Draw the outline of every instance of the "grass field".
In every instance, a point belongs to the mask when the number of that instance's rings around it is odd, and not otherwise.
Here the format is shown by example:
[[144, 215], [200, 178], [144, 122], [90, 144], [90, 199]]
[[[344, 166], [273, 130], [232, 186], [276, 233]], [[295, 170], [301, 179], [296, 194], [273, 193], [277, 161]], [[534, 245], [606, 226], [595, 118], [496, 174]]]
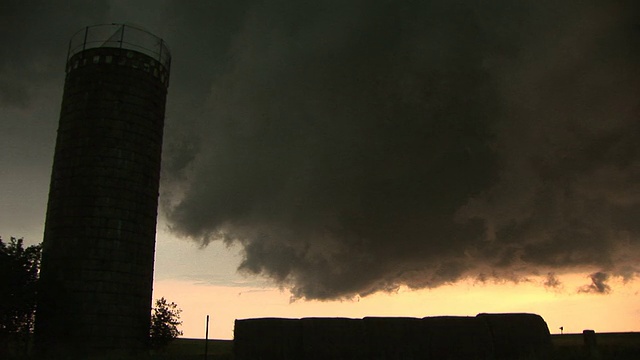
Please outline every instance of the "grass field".
[[[189, 360], [196, 359], [200, 359], [204, 360], [205, 346], [205, 339], [178, 338], [169, 344], [169, 346], [162, 353], [154, 354], [153, 359], [163, 360], [182, 359]], [[207, 360], [222, 360], [233, 359], [233, 340], [209, 340], [207, 343]]]
[[[597, 353], [590, 357], [585, 348], [582, 334], [551, 335], [551, 339], [554, 347], [554, 360], [581, 360], [585, 359], [616, 360], [640, 360], [640, 333], [634, 332], [632, 333], [596, 333]], [[178, 359], [204, 359], [204, 339], [188, 339], [180, 338], [171, 343], [162, 357], [153, 357], [161, 360]], [[233, 340], [209, 340], [208, 347], [208, 360], [233, 359]]]
[[552, 342], [554, 346], [554, 350], [555, 358], [559, 360], [586, 359], [600, 359], [604, 360], [609, 359], [622, 360], [631, 359], [635, 360], [640, 359], [640, 333], [635, 332], [629, 333], [596, 333], [596, 352], [589, 357], [587, 349], [585, 348], [583, 334], [577, 334], [552, 335]]
[[[606, 360], [640, 360], [640, 332], [630, 333], [596, 333], [596, 353], [589, 355], [584, 345], [584, 339], [582, 334], [551, 335], [551, 339], [554, 347], [554, 355], [552, 360], [589, 360], [593, 359]], [[162, 352], [154, 354], [150, 359], [157, 360], [204, 360], [205, 343], [204, 339], [179, 338], [175, 340]], [[209, 340], [207, 344], [208, 352], [207, 360], [233, 360], [233, 340]], [[14, 359], [32, 359], [29, 357], [17, 357]]]

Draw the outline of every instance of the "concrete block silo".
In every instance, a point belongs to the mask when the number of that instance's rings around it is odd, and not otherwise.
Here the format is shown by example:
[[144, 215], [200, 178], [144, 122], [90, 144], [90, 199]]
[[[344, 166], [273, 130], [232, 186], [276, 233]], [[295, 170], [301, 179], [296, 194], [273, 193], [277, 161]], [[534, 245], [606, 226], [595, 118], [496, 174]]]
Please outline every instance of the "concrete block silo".
[[164, 116], [171, 57], [167, 47], [162, 40], [143, 30], [130, 26], [110, 24], [87, 27], [71, 38], [66, 66], [66, 76], [58, 129], [45, 226], [39, 296], [36, 320], [36, 349], [43, 358], [87, 359], [98, 358], [126, 358], [144, 352], [148, 339], [151, 303], [156, 223]]

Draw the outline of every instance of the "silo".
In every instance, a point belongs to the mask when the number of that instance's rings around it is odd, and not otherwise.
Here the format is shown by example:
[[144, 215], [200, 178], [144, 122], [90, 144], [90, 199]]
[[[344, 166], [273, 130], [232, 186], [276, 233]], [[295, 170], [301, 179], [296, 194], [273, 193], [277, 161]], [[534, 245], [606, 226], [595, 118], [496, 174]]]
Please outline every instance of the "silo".
[[45, 225], [38, 305], [36, 319], [36, 349], [42, 358], [88, 359], [109, 358], [125, 358], [138, 354], [146, 348], [149, 332], [160, 166], [165, 106], [171, 58], [167, 47], [161, 39], [143, 30], [130, 26], [111, 24], [86, 27], [73, 36], [70, 42], [66, 65], [66, 76], [58, 129]]

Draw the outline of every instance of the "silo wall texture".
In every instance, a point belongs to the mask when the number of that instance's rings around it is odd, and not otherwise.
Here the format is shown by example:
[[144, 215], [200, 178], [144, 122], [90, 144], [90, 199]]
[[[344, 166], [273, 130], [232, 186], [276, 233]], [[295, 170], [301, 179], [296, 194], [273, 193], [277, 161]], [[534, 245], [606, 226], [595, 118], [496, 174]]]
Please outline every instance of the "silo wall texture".
[[36, 346], [38, 353], [47, 358], [57, 358], [64, 354], [65, 358], [122, 358], [144, 351], [148, 342], [160, 166], [165, 106], [169, 71], [153, 58], [135, 51], [117, 48], [93, 48], [76, 54], [69, 59], [59, 122], [45, 227], [39, 297], [36, 324]]

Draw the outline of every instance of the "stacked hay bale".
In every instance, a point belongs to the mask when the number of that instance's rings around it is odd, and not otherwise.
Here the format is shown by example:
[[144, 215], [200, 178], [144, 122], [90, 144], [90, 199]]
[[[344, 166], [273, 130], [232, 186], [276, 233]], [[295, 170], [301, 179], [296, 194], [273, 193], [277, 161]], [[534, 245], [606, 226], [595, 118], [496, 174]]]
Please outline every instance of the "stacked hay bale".
[[302, 328], [303, 356], [299, 358], [307, 360], [346, 359], [368, 359], [367, 348], [367, 342], [364, 329], [364, 322], [360, 319], [334, 318], [305, 318], [301, 320]]
[[509, 314], [480, 314], [476, 317], [485, 322], [491, 331], [495, 356], [495, 360], [534, 359], [547, 359], [551, 357], [552, 348], [550, 334], [546, 323], [539, 315], [523, 313], [511, 313]]
[[548, 359], [552, 356], [550, 337], [547, 325], [540, 316], [532, 314], [481, 314], [475, 317], [427, 317], [422, 319], [412, 318], [383, 318], [369, 317], [362, 319], [330, 318], [276, 319], [272, 318], [236, 320], [234, 345], [236, 360], [273, 359], [301, 359], [312, 360], [319, 359], [380, 360], [393, 359], [486, 360]]
[[363, 320], [366, 332], [367, 348], [369, 355], [369, 359], [373, 360], [394, 359], [417, 359], [426, 353], [424, 332], [423, 334], [422, 319], [412, 318], [365, 317]]
[[236, 359], [257, 359], [272, 360], [301, 359], [302, 349], [302, 323], [297, 319], [265, 318], [259, 318], [257, 319], [244, 319], [235, 321], [234, 337], [234, 351]]
[[494, 350], [490, 331], [484, 322], [474, 317], [458, 317], [447, 316], [443, 317], [427, 317], [422, 319], [423, 325], [423, 333], [425, 338], [427, 350], [425, 353], [427, 359], [437, 359], [441, 360], [448, 359], [475, 359], [480, 360], [493, 359]]

